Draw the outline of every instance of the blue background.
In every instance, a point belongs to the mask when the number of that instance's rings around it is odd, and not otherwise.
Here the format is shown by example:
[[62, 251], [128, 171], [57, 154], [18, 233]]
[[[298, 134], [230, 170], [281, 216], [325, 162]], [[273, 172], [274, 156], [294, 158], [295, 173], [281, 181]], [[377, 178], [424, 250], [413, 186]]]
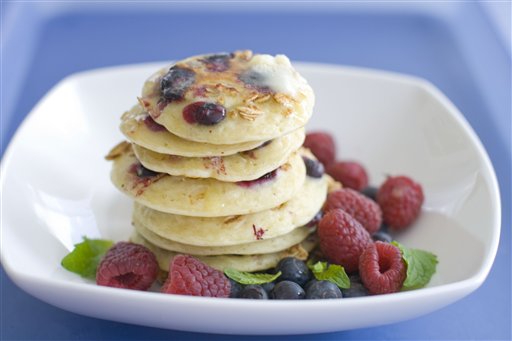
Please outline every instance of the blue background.
[[[475, 130], [489, 153], [499, 179], [503, 209], [502, 232], [497, 258], [486, 282], [475, 292], [466, 298], [434, 313], [405, 322], [379, 327], [318, 335], [265, 337], [269, 340], [409, 339], [511, 339], [511, 153], [511, 55], [498, 37], [479, 3], [469, 2], [408, 4], [400, 3], [277, 4], [273, 3], [255, 4], [234, 3], [228, 4], [142, 3], [2, 2], [2, 56], [1, 147], [2, 155], [10, 139], [25, 116], [45, 93], [62, 78], [72, 73], [104, 66], [176, 59], [201, 53], [249, 48], [258, 52], [287, 54], [292, 60], [333, 63], [383, 69], [424, 77], [440, 88], [463, 113]], [[161, 340], [251, 340], [260, 338], [189, 333], [142, 327], [84, 317], [55, 308], [28, 295], [14, 285], [1, 269], [1, 322], [0, 340], [40, 339]]]

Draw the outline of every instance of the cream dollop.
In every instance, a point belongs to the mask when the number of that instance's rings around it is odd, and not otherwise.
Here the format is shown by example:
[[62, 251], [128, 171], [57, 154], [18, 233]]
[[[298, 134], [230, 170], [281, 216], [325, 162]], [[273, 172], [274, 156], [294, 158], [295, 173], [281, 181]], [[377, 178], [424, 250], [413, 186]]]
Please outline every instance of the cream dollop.
[[295, 96], [300, 86], [305, 81], [293, 68], [289, 59], [284, 55], [279, 55], [273, 56], [265, 54], [260, 55], [255, 55], [249, 63], [251, 70], [262, 75], [264, 80], [265, 85], [269, 87], [276, 92]]

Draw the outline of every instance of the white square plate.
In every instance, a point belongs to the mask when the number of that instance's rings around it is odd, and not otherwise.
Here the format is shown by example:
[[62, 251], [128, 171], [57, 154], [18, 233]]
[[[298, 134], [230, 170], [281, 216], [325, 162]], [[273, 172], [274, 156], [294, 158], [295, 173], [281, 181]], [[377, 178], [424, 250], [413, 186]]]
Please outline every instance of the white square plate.
[[328, 130], [336, 137], [342, 159], [357, 159], [367, 166], [372, 184], [379, 185], [387, 174], [411, 176], [423, 185], [426, 199], [422, 215], [412, 228], [396, 238], [405, 245], [431, 251], [439, 256], [438, 269], [427, 288], [387, 295], [336, 300], [262, 301], [190, 297], [100, 287], [64, 270], [60, 265], [61, 258], [84, 236], [124, 240], [130, 235], [131, 201], [116, 190], [109, 180], [110, 164], [103, 159], [109, 149], [123, 138], [118, 129], [121, 114], [135, 103], [144, 79], [163, 64], [149, 64], [103, 69], [72, 75], [55, 86], [30, 113], [14, 137], [2, 161], [2, 238], [1, 259], [7, 273], [25, 291], [51, 304], [80, 314], [129, 323], [188, 331], [245, 334], [292, 334], [324, 332], [379, 325], [413, 318], [447, 305], [474, 291], [485, 280], [496, 254], [500, 228], [500, 199], [494, 171], [487, 155], [476, 135], [456, 108], [432, 85], [422, 79], [376, 71], [296, 62], [297, 69], [309, 80], [317, 95], [315, 112], [308, 128]]

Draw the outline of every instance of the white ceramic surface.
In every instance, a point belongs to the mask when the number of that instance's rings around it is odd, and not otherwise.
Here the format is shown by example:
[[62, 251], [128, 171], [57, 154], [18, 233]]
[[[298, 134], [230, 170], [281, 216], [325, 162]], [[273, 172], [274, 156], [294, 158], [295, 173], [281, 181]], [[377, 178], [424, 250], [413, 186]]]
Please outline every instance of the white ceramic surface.
[[427, 288], [388, 295], [336, 300], [286, 301], [262, 301], [189, 297], [100, 287], [60, 268], [60, 259], [84, 236], [124, 240], [130, 235], [131, 201], [117, 191], [109, 181], [110, 164], [103, 158], [112, 146], [123, 139], [118, 127], [120, 115], [135, 103], [144, 79], [163, 64], [149, 64], [102, 69], [73, 75], [56, 85], [30, 113], [14, 137], [2, 161], [2, 182], [1, 261], [7, 273], [21, 288], [44, 301], [70, 311], [95, 317], [143, 325], [190, 331], [247, 334], [293, 334], [323, 332], [380, 325], [413, 318], [447, 305], [471, 293], [485, 280], [495, 257], [500, 231], [500, 203], [496, 178], [488, 157], [476, 135], [458, 111], [440, 91], [424, 80], [385, 72], [296, 62], [297, 69], [308, 79], [317, 94], [316, 109], [308, 128], [328, 130], [336, 136], [340, 158], [360, 160], [366, 165], [373, 185], [380, 184], [387, 174], [408, 174], [423, 184], [426, 198], [423, 214], [414, 227], [396, 238], [405, 245], [433, 251], [439, 258], [438, 270]]

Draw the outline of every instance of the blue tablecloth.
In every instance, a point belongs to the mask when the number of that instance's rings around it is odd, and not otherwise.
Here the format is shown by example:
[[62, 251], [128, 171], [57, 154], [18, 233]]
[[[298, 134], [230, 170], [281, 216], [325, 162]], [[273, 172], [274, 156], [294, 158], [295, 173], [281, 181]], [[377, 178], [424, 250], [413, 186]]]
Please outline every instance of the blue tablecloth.
[[[503, 213], [501, 242], [494, 266], [482, 287], [468, 297], [439, 311], [409, 321], [380, 327], [317, 335], [265, 338], [269, 340], [411, 339], [511, 339], [511, 233], [511, 56], [478, 3], [465, 2], [409, 4], [403, 3], [272, 4], [251, 4], [173, 3], [99, 2], [94, 4], [65, 2], [2, 2], [2, 97], [1, 146], [2, 154], [20, 122], [42, 96], [59, 80], [72, 73], [104, 66], [176, 59], [200, 53], [248, 48], [258, 52], [287, 54], [293, 60], [333, 63], [382, 69], [411, 74], [426, 78], [440, 88], [459, 108], [474, 128], [487, 150], [496, 170], [501, 189]], [[1, 323], [0, 339], [132, 340], [139, 339], [222, 340], [260, 339], [255, 337], [212, 335], [180, 332], [122, 324], [76, 315], [46, 304], [26, 294], [14, 285], [2, 269], [1, 274]]]

